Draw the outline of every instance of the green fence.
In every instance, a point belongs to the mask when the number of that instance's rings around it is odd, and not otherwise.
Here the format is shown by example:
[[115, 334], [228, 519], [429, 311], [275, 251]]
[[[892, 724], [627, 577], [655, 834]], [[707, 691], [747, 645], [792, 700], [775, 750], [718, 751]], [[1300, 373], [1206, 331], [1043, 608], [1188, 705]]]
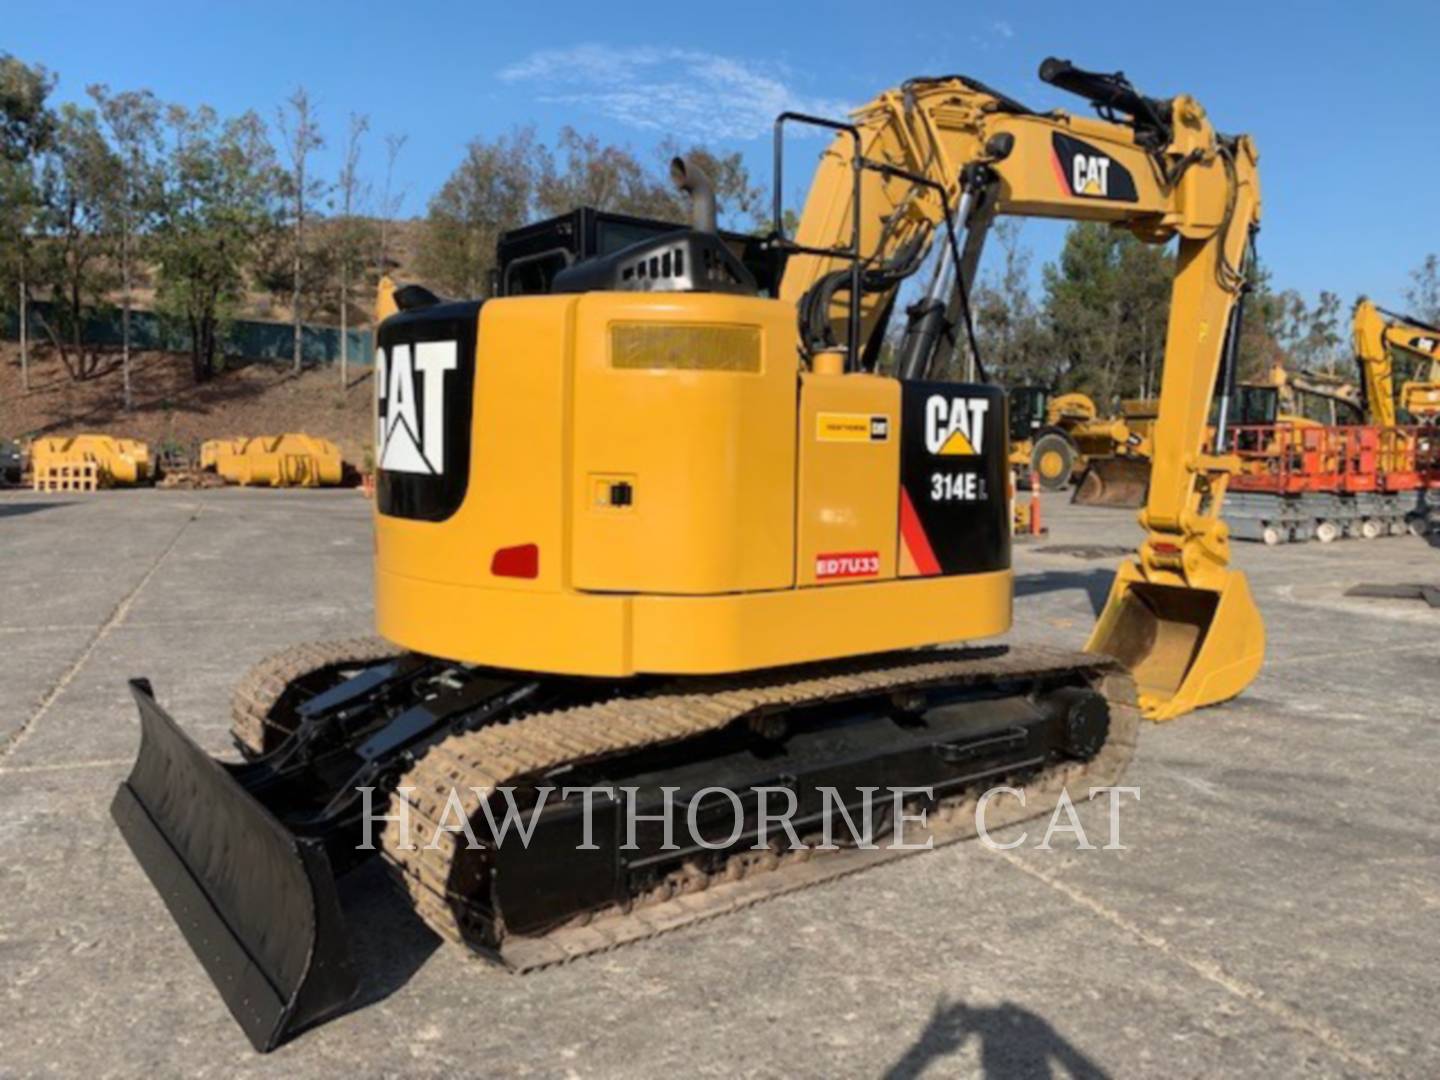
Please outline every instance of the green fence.
[[[239, 319], [231, 323], [219, 349], [223, 355], [246, 360], [290, 362], [293, 358], [293, 324]], [[181, 321], [164, 318], [151, 311], [131, 311], [131, 344], [134, 349], [185, 352], [190, 348], [189, 330]], [[310, 364], [339, 363], [341, 330], [330, 326], [302, 325], [302, 356]], [[122, 343], [122, 311], [108, 308], [88, 314], [83, 331], [87, 343], [119, 347]], [[370, 330], [348, 331], [348, 363], [370, 365], [374, 353]], [[50, 302], [32, 301], [29, 306], [29, 339], [39, 344], [48, 340], [44, 327], [51, 310]], [[18, 312], [12, 311], [4, 315], [2, 333], [7, 340], [19, 340]]]

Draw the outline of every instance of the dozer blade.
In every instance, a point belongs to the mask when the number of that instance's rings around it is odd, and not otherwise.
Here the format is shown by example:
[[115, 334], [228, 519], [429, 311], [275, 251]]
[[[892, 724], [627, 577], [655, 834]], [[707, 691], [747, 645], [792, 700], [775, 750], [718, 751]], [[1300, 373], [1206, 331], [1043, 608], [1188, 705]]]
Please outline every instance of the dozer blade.
[[1227, 700], [1245, 690], [1263, 665], [1265, 630], [1243, 572], [1224, 570], [1224, 586], [1218, 590], [1156, 584], [1146, 581], [1134, 562], [1123, 564], [1114, 581], [1106, 604], [1086, 646], [1086, 651], [1108, 654], [1122, 662], [1136, 678], [1141, 710], [1152, 721], [1170, 720], [1197, 708]]
[[1091, 459], [1072, 496], [1071, 503], [1081, 505], [1138, 508], [1144, 504], [1148, 492], [1150, 472], [1150, 461], [1129, 456]]
[[247, 766], [230, 767], [207, 756], [157, 703], [147, 680], [132, 680], [130, 685], [139, 709], [142, 733], [140, 751], [130, 777], [120, 785], [112, 805], [112, 817], [229, 1008], [257, 1051], [268, 1051], [297, 1032], [343, 1009], [356, 991], [332, 869], [321, 842], [292, 834], [239, 782]]

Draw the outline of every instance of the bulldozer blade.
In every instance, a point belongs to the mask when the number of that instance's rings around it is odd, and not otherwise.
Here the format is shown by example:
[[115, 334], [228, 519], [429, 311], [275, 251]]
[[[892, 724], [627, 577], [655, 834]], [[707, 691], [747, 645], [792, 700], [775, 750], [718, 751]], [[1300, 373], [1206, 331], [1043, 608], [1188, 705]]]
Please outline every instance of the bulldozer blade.
[[1136, 679], [1141, 709], [1146, 718], [1161, 722], [1238, 695], [1251, 683], [1262, 665], [1265, 648], [1264, 626], [1243, 573], [1226, 569], [1223, 587], [1216, 589], [1157, 584], [1145, 580], [1136, 563], [1124, 563], [1116, 577], [1105, 606], [1086, 646], [1086, 651], [1108, 654], [1126, 665]]
[[237, 1021], [257, 1051], [267, 1052], [296, 1033], [344, 1009], [357, 991], [331, 866], [321, 841], [294, 835], [236, 780], [241, 769], [213, 760], [190, 739], [156, 701], [147, 679], [130, 681], [141, 719], [141, 746], [130, 777], [120, 785], [111, 807], [113, 819]]
[[1111, 457], [1091, 460], [1072, 495], [1071, 503], [1081, 505], [1138, 508], [1144, 504], [1148, 492], [1150, 471], [1150, 462], [1145, 459], [1126, 457]]

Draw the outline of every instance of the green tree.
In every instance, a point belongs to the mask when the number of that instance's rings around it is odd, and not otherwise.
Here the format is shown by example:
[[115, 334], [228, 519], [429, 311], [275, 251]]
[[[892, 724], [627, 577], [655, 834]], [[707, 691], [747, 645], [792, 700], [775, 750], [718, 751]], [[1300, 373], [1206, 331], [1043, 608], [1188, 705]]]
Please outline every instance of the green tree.
[[1292, 363], [1305, 370], [1332, 371], [1349, 360], [1349, 333], [1340, 298], [1337, 294], [1322, 290], [1313, 307], [1307, 304], [1297, 291], [1287, 290], [1281, 294], [1280, 344]]
[[390, 271], [389, 237], [391, 224], [398, 216], [406, 194], [404, 190], [396, 190], [394, 176], [396, 163], [408, 139], [406, 135], [394, 132], [385, 134], [386, 163], [378, 210], [379, 214], [378, 243], [375, 277]]
[[536, 209], [544, 216], [563, 214], [581, 206], [640, 216], [672, 218], [676, 207], [668, 186], [650, 173], [628, 149], [603, 143], [593, 135], [583, 135], [567, 126], [560, 132], [556, 149], [537, 147], [535, 157], [537, 176], [535, 192]]
[[[554, 149], [540, 144], [531, 128], [523, 128], [491, 141], [476, 139], [467, 146], [465, 157], [429, 204], [419, 257], [419, 273], [438, 287], [454, 294], [478, 295], [487, 289], [499, 235], [532, 219], [564, 214], [582, 206], [678, 223], [690, 220], [689, 198], [675, 189], [668, 176], [669, 161], [680, 145], [668, 140], [655, 149], [658, 167], [652, 170], [628, 148], [608, 144], [567, 127], [560, 132]], [[766, 215], [766, 189], [752, 183], [739, 153], [718, 154], [699, 145], [685, 151], [714, 181], [722, 223], [737, 229], [760, 227]]]
[[43, 67], [28, 65], [8, 54], [0, 52], [0, 313], [16, 308], [21, 330], [21, 368], [22, 390], [29, 391], [28, 321], [27, 314], [34, 259], [34, 242], [42, 207], [38, 172], [39, 156], [49, 149], [55, 132], [56, 118], [46, 101], [56, 81]]
[[10, 54], [0, 50], [0, 158], [7, 162], [23, 164], [30, 162], [49, 145], [55, 131], [57, 118], [47, 104], [47, 100], [55, 85], [55, 77], [42, 66], [27, 64]]
[[1271, 287], [1272, 276], [1267, 266], [1257, 259], [1253, 263], [1241, 328], [1238, 380], [1243, 381], [1262, 381], [1273, 366], [1284, 362], [1285, 352], [1281, 343], [1286, 317], [1286, 297], [1275, 292]]
[[132, 408], [131, 363], [131, 310], [136, 264], [144, 255], [139, 249], [159, 209], [160, 184], [160, 104], [149, 90], [112, 93], [104, 84], [88, 87], [109, 137], [119, 170], [116, 184], [107, 201], [108, 223], [119, 267], [122, 293], [122, 404], [127, 411]]
[[537, 182], [537, 146], [533, 129], [523, 127], [489, 142], [476, 138], [467, 145], [464, 158], [429, 203], [419, 259], [419, 273], [440, 289], [455, 295], [478, 296], [487, 292], [489, 274], [494, 265], [495, 247], [501, 233], [524, 223], [530, 214]]
[[363, 138], [369, 129], [369, 119], [351, 112], [341, 170], [335, 187], [339, 195], [339, 215], [332, 224], [335, 232], [333, 248], [336, 254], [337, 272], [336, 288], [340, 325], [340, 382], [342, 389], [348, 385], [349, 327], [349, 312], [356, 275], [365, 265], [365, 252], [373, 247], [375, 230], [372, 223], [359, 216], [361, 204], [368, 196], [368, 187], [360, 177], [359, 168]]
[[310, 155], [325, 146], [313, 103], [305, 87], [298, 87], [283, 106], [277, 110], [276, 118], [290, 166], [283, 176], [285, 204], [288, 209], [290, 232], [292, 351], [293, 369], [297, 375], [303, 367], [302, 332], [305, 298], [314, 292], [306, 288], [307, 252], [307, 223], [315, 207], [327, 194], [328, 186], [309, 171]]
[[252, 112], [223, 123], [208, 106], [192, 111], [173, 105], [166, 116], [172, 143], [167, 157], [161, 210], [154, 229], [154, 249], [158, 267], [157, 303], [163, 313], [188, 327], [193, 374], [197, 382], [208, 379], [215, 369], [221, 334], [244, 295], [247, 278], [262, 242], [277, 228], [278, 167], [262, 121]]
[[1103, 409], [1118, 398], [1154, 393], [1159, 383], [1175, 262], [1168, 248], [1144, 243], [1126, 232], [1096, 223], [1079, 223], [1070, 227], [1057, 262], [1044, 267], [1044, 317], [1053, 346], [1056, 383], [1090, 394]]
[[94, 111], [67, 104], [60, 112], [53, 142], [41, 170], [37, 281], [48, 291], [52, 304], [43, 329], [72, 379], [89, 379], [99, 371], [104, 356], [94, 344], [86, 341], [86, 320], [103, 305], [116, 280], [109, 257], [107, 227], [120, 186], [121, 164], [107, 144]]
[[669, 177], [669, 163], [675, 156], [684, 156], [709, 176], [715, 188], [719, 219], [726, 228], [753, 229], [767, 222], [766, 189], [752, 183], [740, 153], [719, 154], [701, 145], [683, 146], [669, 137], [656, 148], [657, 168], [652, 171], [628, 148], [603, 143], [598, 139], [567, 127], [561, 130], [556, 151], [541, 147], [537, 152], [536, 208], [541, 215], [564, 214], [580, 206], [679, 223], [690, 221], [689, 197], [675, 188]]
[[[1021, 243], [1022, 223], [1015, 219], [1001, 219], [992, 226], [988, 242], [993, 252], [970, 295], [978, 348], [989, 373], [1009, 385], [1053, 385], [1060, 375], [1054, 361], [1055, 355], [1048, 328], [1030, 290], [1031, 251]], [[999, 248], [997, 260], [992, 248]]]

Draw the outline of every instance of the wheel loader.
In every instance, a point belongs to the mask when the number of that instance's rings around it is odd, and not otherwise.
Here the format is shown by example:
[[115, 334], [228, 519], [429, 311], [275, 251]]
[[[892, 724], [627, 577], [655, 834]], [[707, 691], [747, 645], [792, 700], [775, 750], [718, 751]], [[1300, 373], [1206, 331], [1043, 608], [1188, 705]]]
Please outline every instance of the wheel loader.
[[[260, 1051], [349, 1007], [361, 977], [349, 953], [336, 876], [377, 856], [432, 930], [519, 972], [603, 950], [900, 857], [897, 845], [812, 843], [830, 792], [854, 816], [877, 786], [900, 794], [867, 836], [895, 833], [913, 813], [934, 845], [973, 836], [976, 797], [998, 783], [1027, 793], [998, 816], [1013, 821], [1118, 778], [1132, 754], [1139, 717], [1165, 720], [1241, 693], [1263, 662], [1264, 631], [1243, 575], [1231, 569], [1220, 505], [1234, 458], [1203, 452], [1208, 402], [1233, 384], [1236, 314], [1260, 203], [1255, 149], [1247, 136], [1220, 136], [1193, 97], [1146, 98], [1123, 79], [1047, 60], [1040, 77], [1097, 105], [1100, 118], [1037, 111], [964, 75], [912, 78], [841, 121], [787, 112], [776, 119], [775, 231], [741, 251], [716, 232], [713, 189], [685, 160], [671, 166], [695, 213], [690, 229], [659, 223], [626, 247], [572, 260], [539, 283], [482, 300], [443, 301], [422, 287], [381, 288], [377, 349], [376, 640], [297, 646], [258, 666], [236, 692], [240, 764], [211, 759], [184, 733], [143, 678], [131, 683], [143, 731], [136, 765], [116, 794], [112, 815], [241, 1027]], [[974, 643], [1006, 633], [1013, 604], [1005, 389], [988, 381], [967, 311], [986, 226], [999, 213], [1105, 221], [1179, 250], [1144, 541], [1122, 567], [1084, 652]], [[781, 139], [797, 125], [829, 133], [795, 235], [781, 231]], [[910, 309], [896, 376], [874, 371], [896, 289], [916, 273], [931, 277], [923, 301]], [[761, 842], [768, 794], [788, 803], [800, 844]], [[515, 806], [532, 812], [525, 836], [480, 827]], [[670, 811], [699, 822], [703, 841], [665, 842]], [[943, 380], [962, 344], [975, 380]]]
[[1081, 505], [1136, 507], [1143, 505], [1149, 477], [1149, 428], [1153, 421], [1154, 401], [1124, 401], [1121, 417], [1101, 417], [1093, 400], [1086, 394], [1074, 392], [1053, 396], [1043, 387], [1023, 386], [1010, 388], [1011, 430], [1010, 462], [1028, 476], [1037, 478], [1043, 490], [1057, 492], [1066, 490], [1073, 480], [1077, 485], [1071, 501]]

